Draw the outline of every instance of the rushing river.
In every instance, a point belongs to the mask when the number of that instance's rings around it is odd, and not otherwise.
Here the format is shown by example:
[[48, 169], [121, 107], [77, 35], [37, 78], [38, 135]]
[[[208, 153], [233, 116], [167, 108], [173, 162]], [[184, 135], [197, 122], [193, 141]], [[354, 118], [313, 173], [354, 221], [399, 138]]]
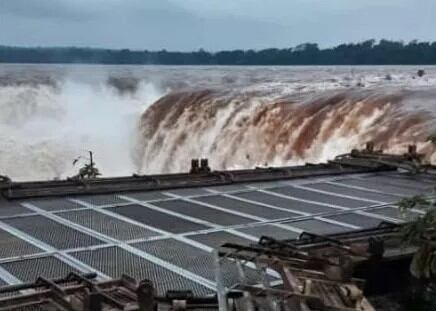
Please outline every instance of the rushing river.
[[99, 168], [107, 176], [187, 171], [191, 158], [208, 157], [214, 169], [246, 168], [264, 165], [286, 165], [325, 161], [371, 141], [379, 147], [392, 152], [403, 152], [408, 144], [416, 143], [429, 161], [436, 161], [435, 149], [425, 139], [435, 129], [436, 97], [436, 67], [422, 67], [426, 73], [423, 77], [416, 77], [418, 67], [202, 67], [53, 65], [3, 65], [0, 70], [0, 175], [7, 175], [16, 180], [65, 178], [74, 174], [78, 168], [71, 165], [74, 159], [92, 149]]

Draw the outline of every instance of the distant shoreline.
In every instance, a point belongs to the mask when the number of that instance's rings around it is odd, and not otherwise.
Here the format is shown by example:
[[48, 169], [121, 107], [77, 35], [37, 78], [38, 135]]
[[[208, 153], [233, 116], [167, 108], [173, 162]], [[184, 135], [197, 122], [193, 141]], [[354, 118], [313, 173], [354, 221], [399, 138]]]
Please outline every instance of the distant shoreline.
[[101, 66], [135, 66], [154, 67], [152, 66], [161, 67], [181, 67], [179, 68], [188, 67], [226, 67], [230, 68], [247, 67], [263, 67], [267, 68], [276, 67], [319, 67], [323, 67], [327, 68], [332, 67], [376, 67], [409, 67], [413, 68], [430, 67], [436, 67], [436, 63], [434, 64], [367, 64], [343, 64], [337, 65], [333, 64], [323, 65], [312, 65], [308, 64], [300, 65], [255, 65], [224, 65], [216, 64], [218, 65], [210, 64], [174, 64], [170, 65], [164, 64], [123, 64], [89, 63], [82, 62], [48, 63], [20, 63], [4, 62], [0, 61], [0, 67], [3, 65], [36, 65], [34, 66], [43, 65], [66, 65]]
[[119, 50], [95, 48], [64, 47], [60, 48], [52, 47], [18, 47], [0, 46], [0, 63], [17, 64], [64, 64], [129, 65], [163, 65], [178, 66], [182, 65], [191, 66], [199, 65], [204, 66], [215, 66], [219, 65], [228, 66], [330, 66], [353, 65], [357, 66], [374, 65], [413, 65], [417, 66], [430, 65], [436, 65], [436, 43], [412, 41], [406, 44], [402, 42], [383, 40], [377, 42], [373, 39], [358, 43], [342, 44], [332, 48], [320, 49], [317, 44], [309, 43], [286, 49], [240, 50], [209, 52], [202, 50], [187, 52], [168, 51], [164, 50], [158, 51], [142, 51], [123, 49]]

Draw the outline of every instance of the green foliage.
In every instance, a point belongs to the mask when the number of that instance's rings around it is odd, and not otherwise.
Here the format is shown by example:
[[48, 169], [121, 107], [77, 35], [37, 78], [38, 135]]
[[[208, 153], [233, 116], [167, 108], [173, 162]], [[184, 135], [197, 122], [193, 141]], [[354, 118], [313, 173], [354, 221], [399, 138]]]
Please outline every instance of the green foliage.
[[193, 52], [173, 52], [164, 50], [158, 51], [134, 51], [126, 49], [118, 50], [81, 48], [72, 47], [68, 48], [25, 48], [0, 46], [0, 62], [17, 63], [90, 63], [113, 64], [140, 64], [189, 65], [362, 65], [403, 64], [407, 65], [436, 64], [436, 43], [412, 41], [406, 44], [402, 42], [383, 40], [377, 42], [373, 39], [358, 43], [342, 44], [333, 48], [320, 49], [316, 43], [305, 43], [293, 48], [278, 49], [273, 48], [256, 51], [252, 50], [242, 50], [222, 51], [214, 53], [205, 51], [201, 49]]
[[433, 244], [425, 241], [421, 245], [417, 252], [413, 258], [410, 268], [412, 275], [419, 279], [430, 280], [434, 280], [436, 276], [436, 250]]
[[401, 211], [404, 212], [408, 209], [419, 207], [423, 208], [427, 208], [433, 206], [431, 205], [433, 204], [422, 196], [418, 195], [410, 198], [403, 198], [403, 199], [399, 201], [398, 206], [399, 206]]
[[80, 179], [92, 179], [96, 178], [101, 175], [101, 174], [97, 168], [92, 164], [85, 164], [79, 171], [79, 175], [78, 175]]
[[[89, 158], [85, 158], [90, 162], [84, 164], [79, 170], [79, 173], [75, 176], [72, 178], [81, 179], [94, 179], [101, 175], [100, 171], [99, 170], [95, 165], [95, 163], [93, 159], [93, 152], [88, 150], [89, 154]], [[85, 159], [81, 156], [79, 157], [73, 161], [73, 165], [77, 164], [81, 159]]]
[[434, 229], [436, 225], [436, 209], [433, 207], [428, 210], [426, 214], [412, 222], [406, 224], [403, 228], [403, 241], [407, 244], [421, 244], [424, 236], [428, 234], [431, 234]]
[[412, 288], [410, 293], [406, 294], [403, 310], [412, 311], [432, 311], [436, 310], [436, 288], [431, 285], [425, 285], [427, 286]]
[[416, 245], [419, 247], [413, 258], [410, 268], [412, 275], [419, 279], [432, 280], [436, 279], [436, 204], [420, 196], [416, 196], [411, 198], [407, 198], [400, 201], [398, 205], [403, 212], [407, 212], [407, 209], [416, 208], [426, 210], [426, 213], [422, 216], [411, 222], [406, 224], [403, 228], [402, 236], [403, 242], [407, 245]]
[[432, 134], [427, 137], [427, 141], [432, 142], [430, 143], [436, 144], [436, 133], [434, 133]]

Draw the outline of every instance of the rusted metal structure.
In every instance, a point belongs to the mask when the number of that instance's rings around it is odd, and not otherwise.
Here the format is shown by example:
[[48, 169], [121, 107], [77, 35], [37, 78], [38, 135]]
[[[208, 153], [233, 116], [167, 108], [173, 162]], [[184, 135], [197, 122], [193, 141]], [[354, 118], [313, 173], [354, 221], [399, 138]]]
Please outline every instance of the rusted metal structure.
[[[392, 249], [398, 250], [400, 237], [399, 227], [391, 224], [382, 224], [377, 228], [359, 231], [349, 234], [341, 234], [326, 236], [304, 233], [297, 240], [287, 240], [279, 241], [269, 237], [262, 237], [257, 245], [250, 246], [227, 243], [222, 246], [229, 251], [221, 252], [217, 262], [221, 263], [223, 258], [232, 258], [239, 268], [240, 278], [238, 283], [230, 288], [244, 291], [245, 309], [284, 310], [335, 310], [339, 311], [364, 310], [374, 310], [369, 301], [365, 298], [363, 293], [365, 280], [353, 277], [355, 267], [370, 262], [374, 265], [392, 256]], [[258, 270], [262, 281], [249, 284], [244, 270], [254, 268]], [[279, 289], [268, 274], [278, 274], [281, 285]], [[223, 286], [221, 294], [225, 298], [226, 292]], [[223, 304], [228, 300], [222, 298]], [[229, 309], [227, 304], [223, 309]]]
[[[387, 224], [374, 229], [364, 230], [350, 234], [341, 234], [326, 236], [303, 233], [299, 239], [279, 241], [269, 237], [262, 237], [257, 244], [244, 245], [229, 243], [224, 244], [221, 252], [216, 254], [216, 271], [217, 293], [204, 296], [195, 296], [191, 290], [169, 290], [163, 295], [157, 295], [153, 282], [147, 279], [139, 281], [125, 275], [118, 279], [99, 282], [95, 273], [82, 275], [73, 272], [64, 278], [50, 280], [40, 277], [34, 282], [0, 288], [0, 310], [66, 310], [70, 311], [131, 310], [149, 311], [156, 310], [264, 310], [271, 311], [288, 310], [297, 311], [301, 310], [370, 311], [375, 310], [363, 294], [364, 280], [353, 278], [353, 268], [360, 263], [370, 261], [381, 261], [385, 253], [399, 237], [399, 227]], [[231, 287], [223, 284], [222, 265], [236, 265], [238, 276], [237, 281]]]
[[154, 291], [153, 284], [146, 280], [139, 282], [127, 276], [123, 275], [120, 279], [98, 282], [95, 274], [80, 275], [75, 273], [71, 273], [64, 278], [51, 280], [40, 277], [34, 283], [30, 283], [0, 288], [0, 292], [4, 297], [0, 299], [0, 310], [38, 310], [77, 311], [128, 310], [149, 311], [169, 309], [176, 310], [193, 310], [218, 309], [217, 299], [213, 296], [207, 297], [194, 297], [191, 291], [168, 291], [165, 296], [157, 296]]

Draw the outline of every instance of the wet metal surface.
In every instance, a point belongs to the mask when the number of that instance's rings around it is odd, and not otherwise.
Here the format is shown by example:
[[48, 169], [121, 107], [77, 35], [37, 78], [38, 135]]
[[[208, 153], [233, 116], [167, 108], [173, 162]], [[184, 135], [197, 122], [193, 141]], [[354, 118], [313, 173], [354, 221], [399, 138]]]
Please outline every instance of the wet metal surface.
[[[0, 282], [6, 283], [34, 281], [39, 275], [52, 278], [65, 276], [69, 271], [96, 272], [105, 277], [116, 278], [125, 273], [139, 279], [150, 278], [162, 293], [167, 290], [192, 288], [199, 295], [210, 294], [214, 288], [214, 273], [211, 252], [226, 242], [249, 245], [264, 235], [280, 239], [294, 239], [303, 231], [321, 234], [352, 231], [356, 228], [371, 228], [383, 221], [412, 219], [420, 214], [413, 212], [403, 214], [391, 205], [403, 196], [419, 193], [419, 189], [427, 192], [431, 177], [425, 176], [416, 182], [408, 176], [395, 177], [395, 173], [366, 176], [331, 176], [326, 180], [311, 178], [242, 184], [159, 191], [147, 191], [118, 194], [31, 199], [11, 202], [0, 200]], [[236, 272], [228, 269], [224, 278], [228, 281], [235, 281]]]

